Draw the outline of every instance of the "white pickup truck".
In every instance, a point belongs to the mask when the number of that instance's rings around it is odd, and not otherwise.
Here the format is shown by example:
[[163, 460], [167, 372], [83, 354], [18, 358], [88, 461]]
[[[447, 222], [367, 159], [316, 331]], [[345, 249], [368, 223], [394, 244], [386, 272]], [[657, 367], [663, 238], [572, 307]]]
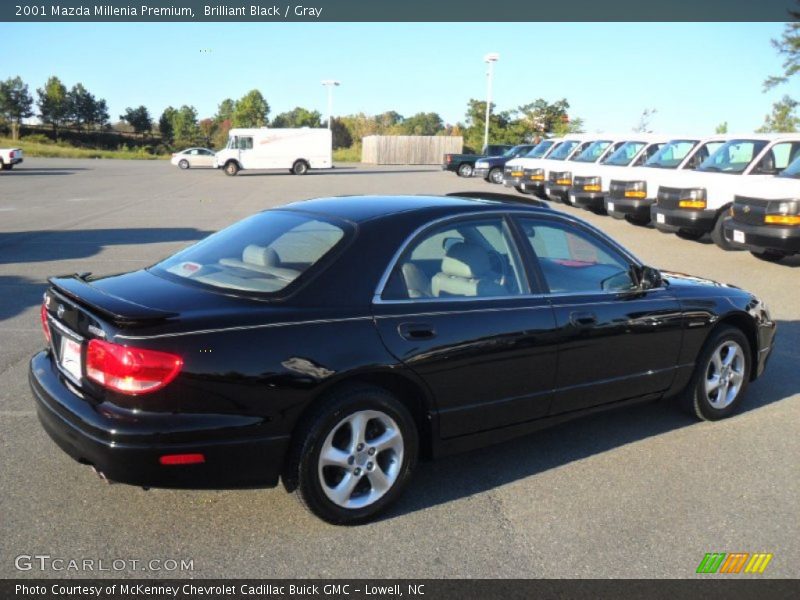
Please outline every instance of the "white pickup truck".
[[746, 247], [753, 255], [760, 259], [775, 262], [794, 254], [800, 254], [800, 156], [776, 177], [742, 186], [738, 191], [728, 217], [723, 222], [724, 236], [727, 242], [735, 247]]
[[18, 148], [0, 148], [0, 170], [11, 170], [15, 164], [23, 163], [23, 151]]
[[670, 179], [659, 187], [656, 203], [651, 206], [651, 219], [656, 228], [664, 232], [673, 232], [689, 239], [698, 239], [708, 232], [716, 244], [725, 250], [734, 249], [723, 235], [723, 222], [739, 190], [750, 181], [767, 180], [781, 172], [795, 158], [800, 155], [800, 134], [755, 134], [732, 139], [724, 144], [693, 172], [674, 173]]
[[666, 185], [676, 172], [694, 170], [706, 159], [732, 137], [727, 135], [719, 135], [705, 138], [693, 138], [688, 136], [671, 140], [640, 167], [623, 169], [614, 175], [609, 184], [609, 192], [604, 201], [607, 213], [614, 218], [625, 219], [633, 224], [646, 225], [650, 223], [651, 217], [650, 210], [660, 185]]
[[669, 138], [661, 135], [645, 134], [633, 134], [628, 138], [614, 151], [595, 162], [581, 162], [579, 157], [575, 161], [575, 165], [572, 169], [572, 184], [566, 202], [571, 205], [580, 207], [600, 213], [605, 213], [604, 199], [609, 194], [610, 180], [627, 167], [638, 167], [643, 164], [668, 142]]

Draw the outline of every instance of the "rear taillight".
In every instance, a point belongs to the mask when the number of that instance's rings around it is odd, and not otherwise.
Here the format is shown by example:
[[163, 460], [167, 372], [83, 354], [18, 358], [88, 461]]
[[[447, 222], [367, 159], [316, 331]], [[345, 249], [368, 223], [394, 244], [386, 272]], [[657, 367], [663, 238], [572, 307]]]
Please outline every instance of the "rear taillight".
[[14, 151], [10, 151], [9, 156], [12, 160], [15, 156], [15, 152]]
[[40, 315], [43, 331], [43, 333], [48, 344], [51, 342], [51, 337], [48, 319], [48, 313], [45, 304], [43, 303], [40, 310]]
[[86, 371], [88, 378], [107, 388], [124, 394], [135, 395], [153, 392], [162, 388], [175, 379], [184, 364], [182, 358], [171, 353], [124, 346], [93, 338], [88, 345], [86, 359]]

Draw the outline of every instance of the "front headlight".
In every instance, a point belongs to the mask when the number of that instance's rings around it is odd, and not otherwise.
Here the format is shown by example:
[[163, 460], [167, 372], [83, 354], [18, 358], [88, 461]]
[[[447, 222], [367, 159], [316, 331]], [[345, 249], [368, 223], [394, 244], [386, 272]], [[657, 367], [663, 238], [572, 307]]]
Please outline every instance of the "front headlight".
[[544, 181], [544, 170], [541, 168], [535, 168], [533, 169], [524, 169], [524, 176], [532, 181]]
[[601, 187], [601, 178], [597, 176], [591, 176], [587, 177], [575, 177], [575, 183], [576, 187], [580, 186], [583, 191], [592, 192], [600, 192], [602, 188]]
[[641, 199], [646, 198], [647, 194], [647, 186], [645, 181], [632, 181], [626, 183], [624, 194], [624, 197], [629, 198], [634, 198]]
[[555, 184], [558, 185], [568, 185], [566, 186], [572, 185], [572, 177], [571, 172], [563, 172], [555, 174]]
[[701, 188], [694, 189], [690, 189], [682, 190], [678, 204], [679, 208], [700, 209], [705, 209], [707, 205], [705, 189]]

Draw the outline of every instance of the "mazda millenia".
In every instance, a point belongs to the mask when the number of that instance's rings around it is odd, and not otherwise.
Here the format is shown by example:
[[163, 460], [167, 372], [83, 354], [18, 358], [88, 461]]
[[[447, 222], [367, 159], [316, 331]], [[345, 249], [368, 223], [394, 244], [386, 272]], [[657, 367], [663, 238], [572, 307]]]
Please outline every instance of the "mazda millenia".
[[658, 272], [583, 221], [549, 209], [486, 199], [410, 196], [324, 198], [294, 203], [251, 216], [149, 268], [112, 276], [76, 275], [51, 279], [40, 312], [47, 347], [32, 358], [29, 379], [42, 425], [64, 451], [113, 480], [141, 486], [188, 487], [275, 486], [279, 480], [319, 517], [334, 523], [358, 523], [378, 514], [401, 494], [419, 458], [434, 457], [503, 440], [592, 411], [660, 398], [675, 398], [701, 419], [716, 420], [737, 411], [749, 381], [763, 373], [776, 329], [763, 302], [747, 291], [690, 276]]

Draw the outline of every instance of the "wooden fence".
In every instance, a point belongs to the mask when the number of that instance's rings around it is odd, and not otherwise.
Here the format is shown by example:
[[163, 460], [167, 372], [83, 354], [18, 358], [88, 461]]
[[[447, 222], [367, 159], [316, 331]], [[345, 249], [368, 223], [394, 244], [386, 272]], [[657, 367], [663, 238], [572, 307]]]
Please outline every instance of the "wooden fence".
[[459, 136], [383, 136], [373, 135], [364, 137], [362, 143], [362, 162], [372, 164], [401, 165], [426, 165], [441, 164], [444, 153], [461, 153], [463, 146], [463, 137]]

